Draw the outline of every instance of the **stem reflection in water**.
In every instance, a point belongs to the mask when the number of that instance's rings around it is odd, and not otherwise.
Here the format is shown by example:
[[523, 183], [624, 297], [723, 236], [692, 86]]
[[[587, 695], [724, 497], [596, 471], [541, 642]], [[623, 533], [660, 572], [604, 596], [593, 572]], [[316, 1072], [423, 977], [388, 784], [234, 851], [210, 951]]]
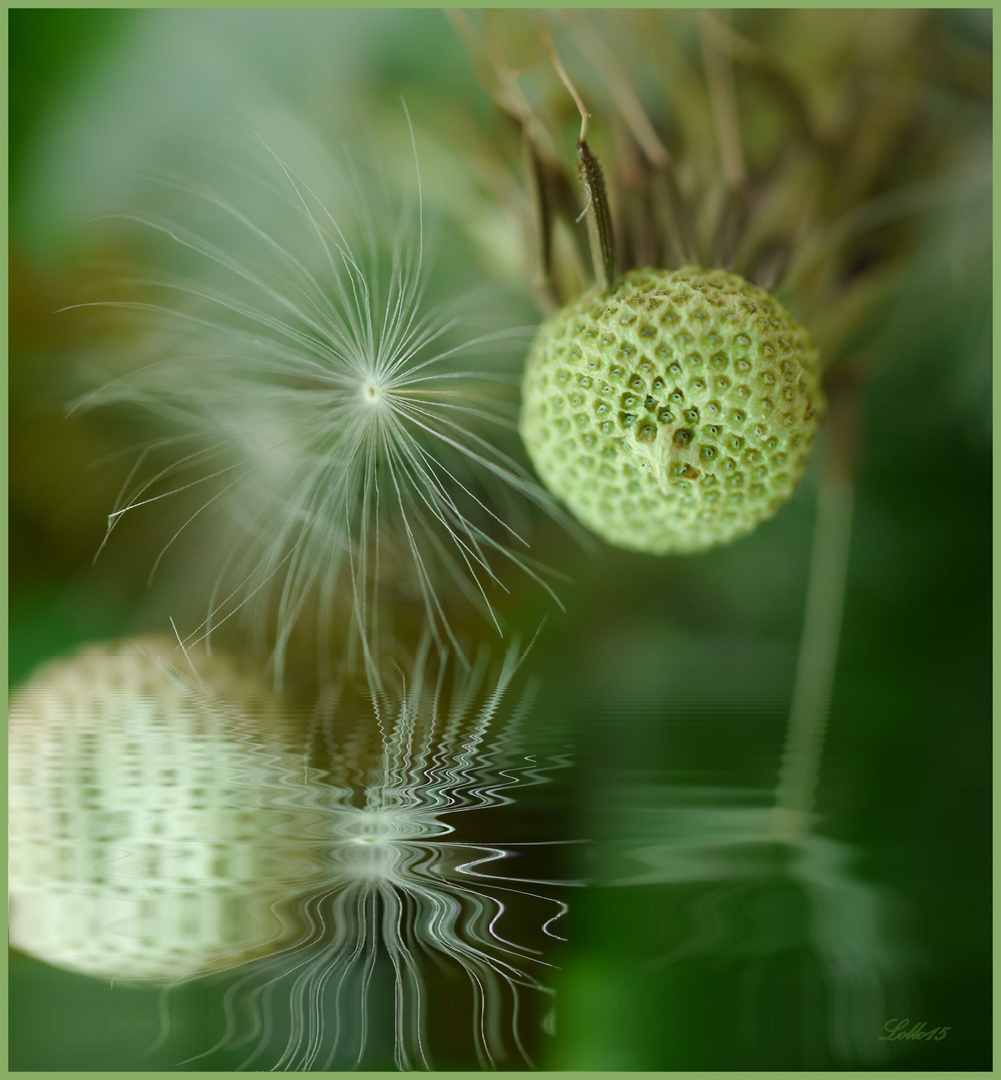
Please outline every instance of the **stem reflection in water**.
[[[822, 464], [803, 631], [777, 783], [773, 789], [707, 783], [705, 770], [693, 776], [665, 763], [662, 768], [607, 770], [597, 823], [605, 838], [596, 872], [602, 885], [635, 890], [637, 907], [645, 914], [655, 956], [641, 963], [666, 1010], [674, 1000], [667, 984], [687, 986], [679, 1008], [700, 1002], [686, 1035], [694, 1043], [715, 1024], [724, 1026], [695, 1053], [716, 1055], [710, 1059], [670, 1063], [669, 1067], [720, 1067], [730, 1053], [745, 1064], [755, 1060], [756, 1047], [771, 1045], [769, 1065], [778, 1066], [777, 1044], [784, 1068], [854, 1067], [886, 1058], [893, 1045], [877, 1038], [887, 1018], [910, 1015], [915, 954], [899, 935], [899, 904], [889, 892], [866, 880], [857, 869], [865, 853], [819, 832], [822, 819], [815, 813], [847, 572], [853, 497], [851, 462], [855, 432], [851, 389], [833, 395]], [[721, 771], [726, 757], [706, 739], [699, 757]], [[733, 721], [751, 723], [750, 709], [737, 707]], [[677, 702], [668, 723], [683, 724], [683, 705]]]

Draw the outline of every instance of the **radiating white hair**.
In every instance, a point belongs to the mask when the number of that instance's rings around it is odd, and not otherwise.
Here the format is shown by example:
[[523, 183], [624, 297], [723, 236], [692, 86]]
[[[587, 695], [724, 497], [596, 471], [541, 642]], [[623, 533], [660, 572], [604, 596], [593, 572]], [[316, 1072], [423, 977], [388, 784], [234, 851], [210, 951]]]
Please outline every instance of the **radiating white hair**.
[[[365, 173], [351, 160], [342, 168], [314, 153], [320, 178], [311, 182], [269, 144], [257, 139], [250, 167], [235, 170], [234, 197], [166, 173], [154, 178], [160, 190], [186, 202], [186, 211], [125, 215], [172, 242], [192, 265], [179, 275], [147, 272], [130, 280], [149, 298], [111, 301], [150, 323], [146, 362], [88, 394], [82, 406], [121, 406], [164, 432], [144, 447], [109, 518], [109, 534], [126, 514], [185, 492], [195, 500], [174, 524], [165, 550], [204, 524], [198, 539], [186, 537], [200, 564], [211, 561], [217, 570], [206, 621], [185, 640], [195, 643], [237, 614], [260, 645], [271, 648], [276, 684], [281, 685], [291, 634], [308, 614], [314, 614], [321, 665], [346, 642], [360, 644], [371, 675], [379, 674], [380, 623], [390, 608], [380, 596], [424, 608], [422, 619], [439, 645], [462, 652], [452, 628], [455, 600], [462, 595], [498, 622], [488, 593], [501, 583], [500, 567], [509, 562], [539, 580], [524, 532], [531, 504], [557, 514], [555, 502], [503, 448], [502, 429], [515, 429], [502, 377], [468, 358], [525, 339], [524, 327], [464, 337], [457, 303], [439, 307], [426, 302], [429, 277], [421, 183], [414, 148], [413, 199], [397, 211], [375, 171]], [[174, 219], [203, 216], [199, 233]], [[336, 197], [347, 209], [329, 208]]]

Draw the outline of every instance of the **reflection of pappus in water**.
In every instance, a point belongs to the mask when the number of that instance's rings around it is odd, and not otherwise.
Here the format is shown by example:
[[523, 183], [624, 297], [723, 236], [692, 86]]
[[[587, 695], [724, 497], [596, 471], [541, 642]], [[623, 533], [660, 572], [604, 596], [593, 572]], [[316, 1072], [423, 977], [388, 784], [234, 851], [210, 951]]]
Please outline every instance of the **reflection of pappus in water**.
[[10, 939], [12, 946], [58, 967], [112, 979], [179, 979], [273, 948], [282, 941], [283, 921], [276, 913], [277, 901], [309, 872], [303, 848], [289, 838], [280, 807], [283, 792], [302, 775], [302, 764], [278, 743], [278, 700], [236, 664], [200, 653], [182, 657], [173, 642], [149, 639], [88, 648], [72, 658], [48, 664], [13, 696], [10, 707], [10, 792], [9, 847]]
[[[398, 1067], [432, 1068], [432, 1053], [460, 1061], [472, 1052], [483, 1069], [528, 1062], [552, 992], [540, 981], [563, 902], [550, 897], [552, 849], [546, 837], [516, 844], [497, 840], [512, 833], [525, 789], [546, 782], [548, 772], [567, 763], [560, 753], [542, 758], [529, 753], [522, 727], [527, 702], [507, 704], [519, 659], [512, 649], [497, 672], [482, 653], [469, 669], [455, 669], [425, 648], [394, 691], [342, 690], [327, 694], [314, 713], [308, 808], [314, 812], [311, 865], [325, 867], [323, 884], [303, 894], [297, 910], [298, 940], [246, 969], [227, 992], [228, 1029], [213, 1050], [248, 1049], [240, 1068], [322, 1069]], [[541, 872], [530, 862], [532, 851], [549, 851]]]

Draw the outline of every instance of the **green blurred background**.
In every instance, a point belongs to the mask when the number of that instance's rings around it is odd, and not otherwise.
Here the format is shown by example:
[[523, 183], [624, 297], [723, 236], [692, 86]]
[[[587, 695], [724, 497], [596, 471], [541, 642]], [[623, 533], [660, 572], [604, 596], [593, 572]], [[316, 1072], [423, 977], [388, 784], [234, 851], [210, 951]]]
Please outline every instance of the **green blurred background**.
[[[554, 554], [573, 583], [560, 589], [566, 613], [527, 593], [521, 625], [529, 629], [549, 615], [530, 660], [542, 687], [535, 713], [540, 732], [569, 732], [577, 760], [535, 809], [538, 839], [570, 835], [590, 842], [560, 849], [549, 872], [589, 884], [574, 890], [557, 954], [557, 1028], [540, 1043], [541, 1068], [621, 1070], [854, 1068], [980, 1071], [991, 1068], [990, 893], [991, 628], [990, 109], [975, 80], [990, 58], [989, 12], [936, 12], [934, 30], [968, 58], [971, 86], [933, 85], [923, 103], [953, 124], [948, 193], [915, 223], [905, 273], [877, 322], [860, 330], [859, 351], [878, 360], [862, 395], [862, 438], [843, 625], [818, 797], [819, 833], [851, 854], [858, 896], [884, 896], [888, 917], [868, 948], [894, 941], [878, 985], [906, 1001], [910, 1019], [951, 1028], [943, 1041], [895, 1043], [885, 1059], [844, 1056], [806, 1016], [802, 986], [843, 985], [814, 955], [817, 933], [794, 889], [749, 891], [744, 907], [722, 888], [727, 875], [653, 873], [644, 884], [622, 884], [617, 861], [642, 848], [676, 853], [680, 830], [696, 864], [706, 863], [705, 838], [747, 825], [757, 798], [775, 785], [796, 664], [816, 501], [814, 473], [777, 517], [745, 540], [696, 558], [657, 560], [604, 548], [584, 553], [540, 527], [540, 558]], [[202, 122], [241, 123], [259, 100], [291, 112], [333, 145], [367, 139], [403, 95], [411, 111], [432, 209], [447, 207], [437, 262], [442, 291], [490, 281], [518, 322], [536, 318], [518, 245], [482, 178], [445, 177], [461, 156], [462, 126], [441, 104], [460, 101], [464, 121], [489, 140], [502, 129], [453, 28], [437, 11], [20, 11], [10, 12], [10, 673], [15, 685], [44, 660], [79, 644], [161, 629], [171, 599], [145, 583], [155, 530], [91, 563], [128, 462], [113, 456], [121, 443], [98, 417], [64, 418], [97, 347], [75, 315], [56, 311], [85, 297], [94, 263], [128, 253], [98, 219], [108, 205], [137, 200], [136, 178]], [[159, 1028], [157, 991], [108, 986], [12, 952], [10, 960], [10, 1069], [169, 1069], [210, 1042], [223, 991], [219, 983], [196, 983], [171, 994], [172, 1037], [151, 1053]], [[230, 1069], [237, 1059], [222, 1053], [187, 1067]], [[873, 1005], [872, 1041], [896, 1014]], [[719, 925], [706, 939], [696, 925], [708, 910]], [[459, 1051], [441, 1067], [470, 1067]], [[668, 963], [681, 941], [688, 958]]]

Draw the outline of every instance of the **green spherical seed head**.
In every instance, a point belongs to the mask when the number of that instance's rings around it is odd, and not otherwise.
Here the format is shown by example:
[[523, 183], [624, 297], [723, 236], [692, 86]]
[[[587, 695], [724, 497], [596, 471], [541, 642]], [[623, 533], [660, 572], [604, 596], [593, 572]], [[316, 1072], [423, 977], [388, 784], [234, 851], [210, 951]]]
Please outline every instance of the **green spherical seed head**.
[[641, 269], [626, 274], [610, 292], [588, 291], [543, 324], [528, 358], [523, 387], [520, 431], [540, 478], [582, 523], [613, 545], [656, 554], [695, 552], [735, 539], [769, 517], [791, 494], [806, 464], [822, 405], [816, 352], [806, 332], [769, 293], [726, 271], [687, 266], [677, 270]]

